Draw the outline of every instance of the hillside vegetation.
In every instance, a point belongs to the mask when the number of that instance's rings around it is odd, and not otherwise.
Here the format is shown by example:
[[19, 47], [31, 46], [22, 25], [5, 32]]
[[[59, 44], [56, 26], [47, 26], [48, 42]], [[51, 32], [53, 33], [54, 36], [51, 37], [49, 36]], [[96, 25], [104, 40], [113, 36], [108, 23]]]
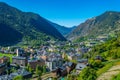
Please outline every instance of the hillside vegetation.
[[0, 13], [1, 11], [0, 16], [0, 37], [1, 37], [0, 41], [0, 45], [12, 45], [17, 43], [20, 42], [27, 44], [29, 43], [29, 44], [33, 43], [36, 44], [40, 44], [46, 42], [44, 41], [55, 40], [67, 40], [58, 32], [59, 31], [50, 24], [46, 21], [47, 20], [43, 18], [37, 14], [29, 12], [23, 12], [19, 10], [4, 3], [0, 2]]
[[117, 59], [120, 58], [120, 36], [119, 38], [115, 38], [111, 40], [110, 40], [107, 42], [100, 45], [96, 46], [92, 49], [93, 50], [88, 53], [90, 56], [88, 57], [95, 57], [96, 55], [100, 55], [101, 56], [105, 59], [109, 60], [113, 59]]
[[84, 38], [95, 38], [102, 35], [106, 35], [111, 36], [112, 33], [113, 35], [120, 31], [120, 12], [108, 11], [104, 13], [99, 16], [86, 20], [86, 21], [78, 26], [77, 27], [77, 28], [72, 31], [70, 35], [69, 33], [68, 37], [67, 35], [68, 39], [69, 39], [76, 40], [74, 39], [81, 38], [79, 39]]
[[[119, 36], [116, 38], [114, 38], [108, 41], [107, 42], [100, 45], [98, 45], [92, 48], [92, 50], [86, 54], [85, 53], [85, 57], [89, 58], [89, 66], [83, 69], [81, 73], [79, 74], [77, 79], [80, 80], [97, 80], [95, 79], [100, 80], [117, 80], [119, 77], [118, 76], [120, 72], [120, 38]], [[95, 57], [97, 56], [101, 56], [102, 58], [102, 60], [96, 60]]]

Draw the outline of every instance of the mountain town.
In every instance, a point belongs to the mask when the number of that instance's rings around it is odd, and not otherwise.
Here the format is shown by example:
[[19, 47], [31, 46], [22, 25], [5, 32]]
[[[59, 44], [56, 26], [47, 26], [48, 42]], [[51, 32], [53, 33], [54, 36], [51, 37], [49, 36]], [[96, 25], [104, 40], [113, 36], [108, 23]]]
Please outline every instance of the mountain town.
[[106, 11], [99, 15], [93, 17], [78, 25], [79, 26], [74, 26], [69, 28], [64, 26], [62, 26], [47, 19], [43, 17], [38, 14], [31, 12], [25, 12], [18, 9], [4, 2], [0, 2], [0, 80], [120, 80], [120, 31], [120, 12], [118, 11]]

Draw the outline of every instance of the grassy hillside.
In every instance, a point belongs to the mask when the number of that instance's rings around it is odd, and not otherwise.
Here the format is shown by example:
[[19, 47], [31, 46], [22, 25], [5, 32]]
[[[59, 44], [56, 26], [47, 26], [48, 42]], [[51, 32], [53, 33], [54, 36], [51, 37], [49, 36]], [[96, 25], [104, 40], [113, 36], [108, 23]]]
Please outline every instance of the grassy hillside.
[[97, 56], [95, 55], [99, 55], [103, 57], [103, 58], [108, 60], [120, 58], [120, 36], [119, 38], [115, 38], [111, 40], [110, 40], [107, 42], [100, 45], [96, 46], [92, 49], [93, 50], [88, 53], [90, 56], [88, 57], [92, 57], [90, 58]]

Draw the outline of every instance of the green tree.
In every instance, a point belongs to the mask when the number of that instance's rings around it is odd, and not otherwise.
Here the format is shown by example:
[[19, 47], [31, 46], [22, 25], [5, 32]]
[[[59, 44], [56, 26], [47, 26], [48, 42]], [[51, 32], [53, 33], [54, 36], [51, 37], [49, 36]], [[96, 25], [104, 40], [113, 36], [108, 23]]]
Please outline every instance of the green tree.
[[89, 60], [89, 62], [95, 70], [96, 69], [103, 67], [105, 65], [103, 65], [101, 60]]
[[89, 67], [85, 67], [87, 68], [84, 68], [80, 74], [80, 77], [79, 75], [78, 80], [96, 80], [97, 76], [96, 74], [96, 70], [93, 69]]
[[46, 73], [46, 66], [43, 66], [43, 73]]
[[27, 63], [26, 70], [29, 71], [30, 65], [28, 64]]
[[10, 62], [5, 63], [7, 64], [7, 67], [10, 67]]
[[31, 67], [29, 67], [29, 72], [33, 73], [33, 71]]
[[37, 64], [36, 71], [36, 75], [39, 75], [39, 66]]
[[18, 71], [13, 67], [11, 70], [11, 73], [14, 72]]
[[38, 76], [38, 80], [41, 80], [42, 70], [41, 72], [41, 67], [37, 65], [36, 70], [36, 75]]
[[43, 72], [39, 70], [38, 73], [38, 79], [41, 80], [42, 73]]
[[17, 69], [20, 69], [20, 66], [18, 64], [16, 65]]
[[23, 76], [19, 75], [20, 76], [16, 76], [12, 79], [15, 80], [23, 80]]
[[32, 73], [33, 73], [33, 69], [31, 68], [29, 64], [28, 64], [26, 68], [26, 70]]

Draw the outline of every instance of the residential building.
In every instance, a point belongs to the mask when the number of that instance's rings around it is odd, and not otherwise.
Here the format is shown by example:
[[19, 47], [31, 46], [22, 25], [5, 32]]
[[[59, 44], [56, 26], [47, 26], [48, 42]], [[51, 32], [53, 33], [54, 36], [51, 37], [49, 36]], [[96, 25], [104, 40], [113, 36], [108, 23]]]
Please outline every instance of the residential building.
[[75, 68], [76, 69], [76, 73], [79, 74], [83, 68], [84, 69], [87, 65], [88, 67], [88, 59], [82, 59], [78, 60], [78, 62]]
[[87, 64], [88, 63], [88, 59], [78, 59], [77, 61], [78, 63], [82, 63]]
[[4, 75], [0, 76], [0, 80], [13, 80], [15, 76], [21, 75], [22, 76], [24, 77], [22, 78], [27, 78], [25, 79], [33, 77], [32, 76], [32, 74], [24, 69], [19, 69], [17, 72], [13, 73], [12, 73], [9, 75]]
[[16, 52], [17, 56], [25, 56], [24, 50], [20, 48], [19, 48], [15, 50], [17, 51]]
[[70, 54], [66, 54], [68, 55], [68, 59], [71, 60], [76, 60], [81, 59], [82, 55], [77, 53], [73, 54], [75, 53], [68, 53]]
[[0, 58], [0, 63], [5, 63], [10, 61], [10, 58], [5, 56], [4, 56]]
[[58, 54], [54, 54], [54, 53], [50, 55], [49, 56], [46, 61], [47, 62], [45, 62], [50, 71], [56, 70], [57, 68], [62, 66], [63, 62], [62, 56]]
[[22, 57], [17, 56], [13, 57], [12, 58], [12, 64], [22, 66], [27, 66], [28, 61], [26, 57]]
[[5, 63], [1, 63], [0, 66], [0, 75], [4, 73], [6, 69], [6, 64]]
[[57, 74], [61, 76], [65, 76], [71, 72], [75, 67], [76, 65], [74, 63], [70, 62], [68, 62], [64, 63], [61, 67], [58, 68], [57, 73]]
[[28, 60], [28, 64], [31, 68], [35, 70], [38, 64], [39, 67], [40, 66], [44, 66], [45, 65], [45, 61], [41, 59], [39, 60]]
[[95, 60], [103, 60], [103, 59], [100, 55], [96, 55], [98, 56], [95, 56]]

